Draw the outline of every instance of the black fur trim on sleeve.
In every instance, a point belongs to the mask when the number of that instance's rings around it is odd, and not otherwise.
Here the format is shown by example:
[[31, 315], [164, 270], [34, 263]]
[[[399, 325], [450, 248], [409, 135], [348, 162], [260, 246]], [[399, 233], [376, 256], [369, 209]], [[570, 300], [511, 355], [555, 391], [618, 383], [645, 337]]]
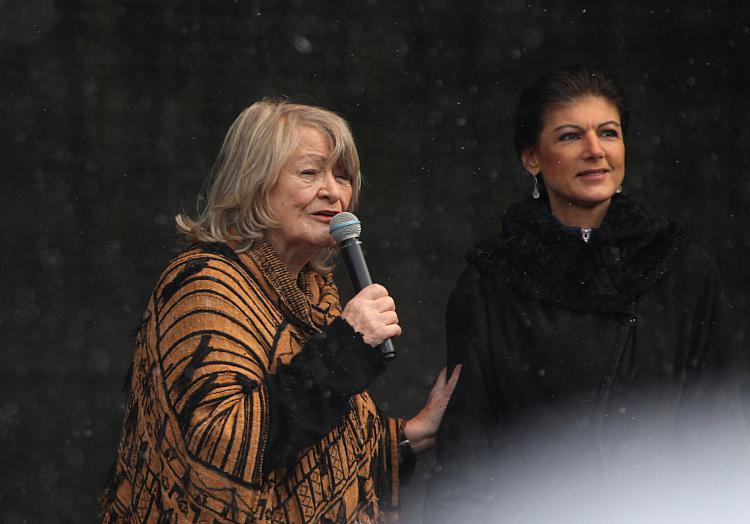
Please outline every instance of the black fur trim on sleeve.
[[298, 453], [319, 440], [341, 422], [342, 418], [349, 409], [351, 395], [362, 392], [386, 367], [378, 349], [367, 345], [360, 334], [355, 332], [343, 319], [338, 318], [309, 340], [303, 349], [289, 364], [280, 366], [275, 374], [267, 376], [265, 381], [270, 417], [270, 427], [267, 451], [263, 469], [265, 474], [279, 466], [293, 463]]

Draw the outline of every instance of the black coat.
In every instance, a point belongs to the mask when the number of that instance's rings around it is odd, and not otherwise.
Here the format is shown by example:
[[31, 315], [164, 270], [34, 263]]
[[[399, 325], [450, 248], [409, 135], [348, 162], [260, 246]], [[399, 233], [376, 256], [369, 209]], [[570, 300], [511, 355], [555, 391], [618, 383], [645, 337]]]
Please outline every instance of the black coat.
[[[711, 404], [717, 399], [709, 389], [716, 372], [730, 364], [732, 351], [723, 325], [725, 305], [718, 269], [706, 252], [686, 240], [683, 233], [669, 220], [649, 216], [635, 200], [616, 194], [601, 226], [586, 243], [579, 230], [562, 226], [550, 213], [545, 199], [515, 204], [504, 217], [503, 234], [480, 242], [467, 256], [468, 264], [450, 297], [447, 314], [448, 366], [463, 363], [463, 372], [440, 429], [437, 472], [428, 492], [425, 522], [467, 517], [462, 511], [450, 514], [458, 505], [475, 507], [502, 487], [501, 463], [523, 450], [577, 446], [601, 453], [601, 443], [611, 434], [633, 429], [643, 420], [646, 409], [662, 420], [676, 415], [688, 399]], [[493, 471], [478, 475], [476, 466], [493, 463]]]

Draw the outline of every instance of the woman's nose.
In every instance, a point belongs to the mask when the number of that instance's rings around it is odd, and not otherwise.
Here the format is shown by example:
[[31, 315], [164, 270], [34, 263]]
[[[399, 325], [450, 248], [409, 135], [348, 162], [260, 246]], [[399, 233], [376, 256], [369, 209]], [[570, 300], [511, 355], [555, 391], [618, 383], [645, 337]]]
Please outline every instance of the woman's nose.
[[599, 137], [596, 133], [590, 133], [586, 135], [585, 142], [586, 150], [585, 148], [585, 153], [588, 158], [594, 158], [596, 159], [604, 157], [604, 150], [601, 145]]
[[318, 194], [321, 198], [326, 198], [332, 201], [336, 200], [340, 198], [340, 188], [332, 169], [328, 169], [321, 178]]

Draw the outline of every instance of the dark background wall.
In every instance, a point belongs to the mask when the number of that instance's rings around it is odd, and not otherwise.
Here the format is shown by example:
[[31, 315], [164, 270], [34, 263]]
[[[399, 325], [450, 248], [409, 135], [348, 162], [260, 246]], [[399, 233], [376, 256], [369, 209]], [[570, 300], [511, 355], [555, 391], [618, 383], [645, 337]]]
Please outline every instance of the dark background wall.
[[[564, 2], [463, 0], [316, 2], [290, 1], [108, 1], [0, 0], [0, 209], [3, 213], [0, 294], [0, 524], [95, 522], [96, 499], [115, 452], [122, 417], [121, 385], [133, 351], [132, 333], [154, 281], [175, 249], [174, 214], [191, 209], [228, 126], [241, 109], [264, 96], [285, 96], [331, 108], [349, 119], [359, 144], [366, 181], [360, 215], [373, 272], [396, 297], [404, 329], [399, 358], [374, 389], [382, 407], [392, 414], [414, 414], [444, 360], [443, 319], [446, 298], [463, 264], [463, 253], [478, 239], [497, 230], [505, 207], [532, 189], [511, 151], [511, 121], [518, 90], [553, 64], [577, 62], [607, 65], [631, 95], [633, 110], [625, 191], [641, 196], [655, 211], [674, 218], [717, 259], [735, 306], [736, 321], [747, 319], [749, 280], [745, 265], [750, 258], [749, 165], [750, 9], [727, 1], [703, 2]], [[416, 520], [429, 456], [407, 494], [405, 520]]]

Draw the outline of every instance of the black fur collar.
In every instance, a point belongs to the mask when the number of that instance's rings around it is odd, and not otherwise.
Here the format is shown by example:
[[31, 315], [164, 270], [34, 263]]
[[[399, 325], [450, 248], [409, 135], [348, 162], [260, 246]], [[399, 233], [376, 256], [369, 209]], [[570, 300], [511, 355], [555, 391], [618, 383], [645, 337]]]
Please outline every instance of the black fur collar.
[[589, 243], [584, 242], [579, 233], [561, 225], [550, 212], [546, 198], [528, 200], [511, 206], [504, 219], [503, 234], [483, 240], [467, 254], [467, 259], [481, 270], [490, 274], [531, 298], [572, 310], [607, 312], [629, 312], [638, 295], [653, 285], [672, 268], [685, 244], [685, 237], [673, 222], [661, 217], [650, 217], [639, 203], [628, 197], [619, 194], [614, 196], [610, 207], [601, 227], [593, 232]]

